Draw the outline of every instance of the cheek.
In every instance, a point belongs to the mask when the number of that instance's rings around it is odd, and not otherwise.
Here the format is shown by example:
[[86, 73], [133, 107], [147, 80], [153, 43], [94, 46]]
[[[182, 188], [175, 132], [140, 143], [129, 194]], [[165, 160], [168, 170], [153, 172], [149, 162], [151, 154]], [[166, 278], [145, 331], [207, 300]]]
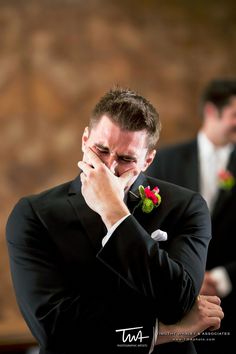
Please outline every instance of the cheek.
[[145, 171], [147, 167], [147, 163], [145, 159], [142, 160], [144, 161], [140, 161], [140, 162], [137, 166], [137, 168], [141, 171]]
[[109, 154], [107, 154], [101, 153], [98, 149], [97, 150], [95, 146], [92, 146], [91, 148], [93, 151], [99, 158], [102, 162], [106, 164], [109, 158]]
[[118, 173], [119, 176], [131, 169], [134, 168], [136, 168], [136, 164], [134, 163], [125, 164], [119, 163], [116, 169]]
[[226, 130], [226, 131], [231, 129], [235, 124], [235, 121], [231, 118], [233, 117], [225, 117], [224, 123], [223, 121], [222, 124], [222, 129]]
[[117, 169], [116, 167], [117, 173], [119, 176], [121, 175], [130, 169], [130, 167], [120, 164], [118, 164]]
[[[89, 141], [90, 140], [88, 140], [85, 145], [87, 148], [91, 148], [91, 149], [94, 153], [100, 157], [97, 152], [95, 148]], [[83, 155], [83, 161], [84, 161], [89, 164], [90, 164], [90, 162], [88, 158], [86, 153], [85, 153], [83, 149], [84, 154]]]
[[232, 130], [234, 125], [233, 126], [232, 122], [228, 121], [225, 125], [222, 130], [223, 130], [227, 133], [228, 132], [229, 134]]
[[107, 156], [103, 154], [99, 152], [99, 151], [93, 144], [89, 145], [88, 143], [88, 145], [95, 154], [104, 162], [105, 162], [104, 157], [105, 156]]

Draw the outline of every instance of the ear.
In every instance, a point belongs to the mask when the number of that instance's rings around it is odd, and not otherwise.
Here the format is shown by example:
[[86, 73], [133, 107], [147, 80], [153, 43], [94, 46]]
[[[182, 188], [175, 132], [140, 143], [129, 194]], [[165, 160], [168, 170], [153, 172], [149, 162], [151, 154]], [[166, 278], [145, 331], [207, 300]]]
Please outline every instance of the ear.
[[156, 154], [156, 150], [154, 150], [156, 149], [152, 150], [147, 153], [145, 161], [144, 166], [142, 169], [142, 172], [144, 172], [150, 165], [153, 161]]
[[218, 119], [219, 115], [219, 112], [217, 108], [213, 103], [209, 102], [208, 101], [205, 105], [203, 110], [204, 116], [213, 118], [217, 117]]
[[87, 141], [89, 137], [89, 128], [87, 127], [85, 127], [82, 137], [82, 152], [84, 152]]

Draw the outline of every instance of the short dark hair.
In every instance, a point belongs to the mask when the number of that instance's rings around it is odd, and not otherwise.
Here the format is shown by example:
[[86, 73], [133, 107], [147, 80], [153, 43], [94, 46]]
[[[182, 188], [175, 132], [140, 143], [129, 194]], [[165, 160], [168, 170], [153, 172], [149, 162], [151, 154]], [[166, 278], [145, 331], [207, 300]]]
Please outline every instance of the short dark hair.
[[95, 106], [92, 112], [89, 125], [90, 129], [98, 123], [103, 115], [106, 115], [123, 130], [134, 131], [147, 130], [147, 146], [150, 151], [155, 148], [160, 135], [161, 125], [159, 115], [156, 110], [150, 102], [136, 92], [129, 89], [126, 89], [117, 87], [109, 90], [105, 95], [101, 97], [99, 101]]
[[203, 109], [204, 105], [208, 102], [210, 102], [214, 104], [220, 112], [226, 105], [230, 104], [231, 97], [236, 96], [236, 79], [216, 79], [209, 82], [202, 95], [201, 104], [201, 110]]

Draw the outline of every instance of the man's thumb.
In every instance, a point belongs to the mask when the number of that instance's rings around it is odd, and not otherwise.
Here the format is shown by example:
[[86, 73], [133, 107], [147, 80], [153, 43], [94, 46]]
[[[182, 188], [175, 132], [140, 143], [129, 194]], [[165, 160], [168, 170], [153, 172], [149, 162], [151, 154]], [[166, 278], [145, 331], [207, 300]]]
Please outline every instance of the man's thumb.
[[120, 180], [122, 181], [123, 185], [125, 185], [126, 186], [131, 179], [138, 174], [138, 171], [135, 169], [131, 169], [125, 172], [120, 176]]

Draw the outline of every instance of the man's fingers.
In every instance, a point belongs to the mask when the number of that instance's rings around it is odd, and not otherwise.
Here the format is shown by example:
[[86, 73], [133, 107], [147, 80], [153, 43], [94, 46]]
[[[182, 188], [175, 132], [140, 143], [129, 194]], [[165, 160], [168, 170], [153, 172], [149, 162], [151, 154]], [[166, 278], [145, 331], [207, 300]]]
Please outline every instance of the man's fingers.
[[222, 320], [224, 318], [224, 314], [221, 308], [218, 305], [218, 307], [213, 309], [213, 308], [207, 310], [206, 313], [208, 316], [209, 317], [214, 317], [212, 318], [216, 317], [220, 318]]
[[83, 161], [79, 161], [77, 165], [78, 165], [78, 166], [83, 172], [86, 176], [90, 173], [88, 172], [92, 172], [90, 171], [93, 170], [93, 167], [92, 167], [85, 162]]
[[211, 324], [208, 328], [209, 331], [214, 331], [219, 329], [221, 325], [221, 321], [219, 317], [211, 317]]
[[219, 297], [217, 296], [199, 295], [197, 299], [198, 301], [198, 305], [199, 307], [200, 305], [202, 310], [205, 315], [203, 316], [207, 316], [208, 329], [211, 331], [216, 330], [220, 328], [221, 321], [224, 317], [224, 313], [220, 305], [221, 301]]
[[82, 172], [80, 175], [80, 179], [83, 186], [84, 183], [86, 178], [84, 173]]
[[103, 163], [99, 157], [97, 155], [90, 147], [86, 147], [85, 150], [86, 159], [90, 165], [91, 165], [95, 168], [101, 166], [102, 163], [103, 165]]
[[200, 295], [199, 297], [199, 301], [200, 299], [205, 300], [211, 303], [213, 303], [217, 305], [220, 305], [221, 301], [219, 297], [218, 296], [204, 295]]

